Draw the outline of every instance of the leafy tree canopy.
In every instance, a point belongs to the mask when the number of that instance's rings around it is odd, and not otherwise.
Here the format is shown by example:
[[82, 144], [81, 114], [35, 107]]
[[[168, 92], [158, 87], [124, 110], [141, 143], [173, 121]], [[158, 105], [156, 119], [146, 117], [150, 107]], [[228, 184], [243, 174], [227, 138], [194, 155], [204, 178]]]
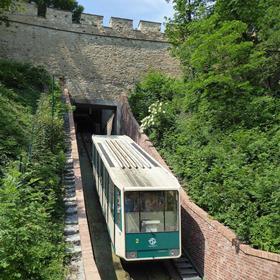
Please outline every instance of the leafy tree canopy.
[[12, 12], [16, 10], [19, 3], [25, 0], [1, 0], [0, 3], [0, 25], [3, 22], [7, 22], [7, 17], [5, 15], [6, 12]]
[[183, 81], [172, 79], [158, 73], [151, 73], [141, 82], [136, 87], [129, 97], [133, 112], [146, 132], [177, 175], [193, 200], [220, 221], [234, 229], [241, 240], [257, 248], [280, 253], [280, 224], [276, 222], [280, 217], [280, 191], [279, 148], [280, 132], [279, 128], [280, 114], [280, 69], [280, 27], [279, 23], [280, 13], [279, 0], [219, 0], [215, 1], [197, 0], [172, 0], [175, 11], [174, 17], [167, 21], [166, 33], [172, 45], [171, 53], [180, 60], [183, 74]]

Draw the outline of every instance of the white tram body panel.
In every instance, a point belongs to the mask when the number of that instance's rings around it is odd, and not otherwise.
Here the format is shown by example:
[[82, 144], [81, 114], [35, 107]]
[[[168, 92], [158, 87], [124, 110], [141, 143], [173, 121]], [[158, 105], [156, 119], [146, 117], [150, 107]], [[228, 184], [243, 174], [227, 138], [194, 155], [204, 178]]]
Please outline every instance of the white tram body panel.
[[177, 179], [167, 170], [156, 161], [131, 139], [127, 136], [113, 136], [93, 135], [92, 139], [93, 143], [92, 159], [94, 176], [96, 180], [96, 186], [100, 202], [107, 225], [115, 254], [128, 261], [177, 258], [181, 256], [181, 230], [180, 219], [181, 221], [179, 190], [180, 186]]

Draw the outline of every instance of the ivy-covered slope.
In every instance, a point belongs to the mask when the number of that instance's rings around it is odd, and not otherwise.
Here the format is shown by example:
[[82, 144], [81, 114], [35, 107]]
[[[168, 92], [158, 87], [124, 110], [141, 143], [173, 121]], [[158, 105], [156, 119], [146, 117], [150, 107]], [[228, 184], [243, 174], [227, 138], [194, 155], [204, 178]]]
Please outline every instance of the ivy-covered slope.
[[[199, 205], [220, 221], [234, 230], [242, 241], [264, 250], [280, 253], [280, 129], [280, 92], [279, 83], [280, 55], [279, 51], [280, 27], [279, 23], [280, 9], [276, 1], [258, 1], [251, 7], [252, 1], [216, 1], [214, 5], [209, 5], [208, 1], [189, 1], [190, 5], [186, 1], [174, 0], [175, 17], [167, 27], [167, 33], [173, 45], [172, 53], [181, 61], [184, 74], [183, 80], [175, 80], [158, 73], [150, 73], [132, 92], [129, 99], [134, 114], [146, 132], [177, 175], [190, 196]], [[189, 10], [189, 18], [183, 15]]]
[[0, 60], [0, 166], [1, 170], [0, 181], [0, 279], [64, 279], [64, 263], [63, 218], [61, 183], [61, 174], [64, 163], [63, 120], [62, 116], [64, 109], [61, 103], [61, 93], [56, 88], [53, 99], [49, 90], [51, 86], [51, 78], [45, 70], [31, 65], [2, 60]]

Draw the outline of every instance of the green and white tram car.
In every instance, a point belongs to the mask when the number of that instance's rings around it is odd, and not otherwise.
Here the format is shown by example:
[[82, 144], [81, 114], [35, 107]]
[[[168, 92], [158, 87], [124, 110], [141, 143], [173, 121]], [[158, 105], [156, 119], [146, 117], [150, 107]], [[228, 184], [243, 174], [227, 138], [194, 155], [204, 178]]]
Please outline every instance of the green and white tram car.
[[93, 150], [92, 152], [93, 170], [96, 182], [96, 186], [100, 202], [107, 225], [112, 244], [115, 254], [128, 261], [179, 258], [181, 254], [181, 245], [180, 206], [179, 192], [180, 186], [177, 180], [173, 175], [150, 156], [130, 138], [126, 136], [111, 136], [93, 135]]

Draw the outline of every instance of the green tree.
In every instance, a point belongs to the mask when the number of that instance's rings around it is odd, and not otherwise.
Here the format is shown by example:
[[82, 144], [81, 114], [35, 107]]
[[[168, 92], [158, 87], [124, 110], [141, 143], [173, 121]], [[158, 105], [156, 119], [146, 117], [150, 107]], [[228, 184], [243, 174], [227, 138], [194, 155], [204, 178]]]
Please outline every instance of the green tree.
[[20, 2], [24, 2], [26, 0], [1, 0], [0, 3], [0, 25], [3, 21], [4, 22], [7, 24], [7, 15], [6, 17], [5, 13], [10, 12], [12, 12], [16, 10]]
[[53, 223], [49, 211], [52, 207], [53, 201], [53, 194], [46, 196], [43, 192], [36, 190], [36, 183], [28, 180], [25, 176], [14, 170], [10, 170], [1, 182], [0, 195], [0, 241], [1, 245], [0, 254], [0, 275], [2, 280], [19, 279], [47, 279], [51, 280], [56, 279], [64, 279], [63, 258], [63, 244], [58, 244], [62, 238], [62, 228], [58, 232], [57, 224]]
[[39, 12], [40, 15], [44, 16], [46, 12], [46, 8], [49, 7], [64, 10], [73, 12], [72, 13], [72, 18], [73, 22], [79, 23], [81, 15], [84, 9], [85, 8], [81, 5], [79, 5], [77, 1], [73, 0], [35, 0], [38, 6]]
[[[266, 1], [217, 0], [214, 5], [207, 1], [190, 1], [174, 0], [175, 16], [167, 23], [167, 34], [173, 46], [173, 53], [180, 61], [182, 66], [184, 82], [180, 87], [173, 86], [179, 81], [171, 81], [171, 85], [166, 89], [166, 77], [149, 76], [138, 84], [130, 99], [131, 108], [140, 122], [144, 118], [144, 128], [162, 154], [179, 178], [194, 201], [223, 223], [234, 229], [241, 240], [249, 243], [254, 247], [279, 253], [280, 239], [280, 225], [276, 222], [280, 217], [280, 172], [279, 167], [280, 149], [279, 145], [280, 135], [279, 125], [280, 117], [279, 82], [279, 40], [280, 36], [279, 15], [279, 1], [270, 0]], [[166, 122], [164, 115], [148, 111], [150, 104], [160, 104], [168, 88], [172, 88], [172, 98], [167, 101], [165, 111], [169, 111], [168, 119], [172, 122]], [[154, 115], [153, 121], [147, 123], [147, 117]]]
[[0, 13], [2, 14], [4, 12], [9, 11], [15, 9], [18, 2], [21, 2], [18, 0], [2, 0], [0, 3]]
[[171, 43], [175, 46], [179, 45], [180, 43], [184, 42], [190, 33], [188, 26], [192, 21], [197, 20], [201, 18], [207, 14], [211, 13], [211, 4], [214, 0], [165, 0], [173, 3], [173, 8], [175, 12], [173, 18], [168, 18], [167, 20], [165, 33], [166, 33]]

